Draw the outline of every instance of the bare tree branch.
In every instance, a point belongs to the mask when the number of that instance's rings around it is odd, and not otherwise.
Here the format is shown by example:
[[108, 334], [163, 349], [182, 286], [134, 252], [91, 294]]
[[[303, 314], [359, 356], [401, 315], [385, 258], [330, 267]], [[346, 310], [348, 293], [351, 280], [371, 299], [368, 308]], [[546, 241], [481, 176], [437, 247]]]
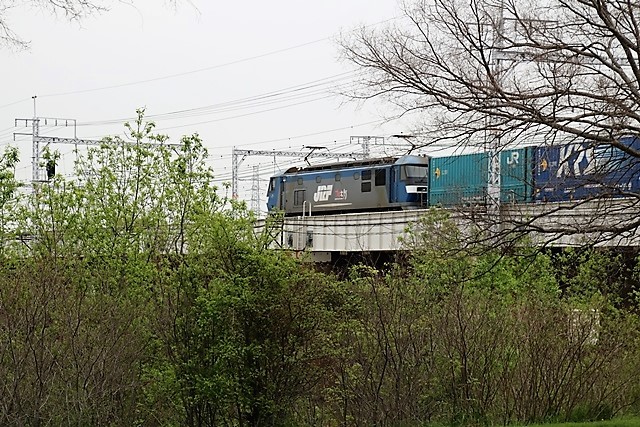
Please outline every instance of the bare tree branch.
[[[12, 30], [10, 15], [11, 11], [20, 7], [29, 7], [36, 9], [47, 11], [56, 16], [61, 16], [70, 21], [79, 21], [89, 16], [94, 15], [108, 11], [114, 3], [133, 4], [135, 0], [32, 0], [28, 1], [8, 0], [0, 0], [0, 48], [9, 48], [19, 50], [28, 49], [30, 42]], [[165, 3], [175, 5], [178, 0], [166, 0]]]
[[[541, 2], [529, 0], [416, 0], [405, 4], [403, 19], [381, 31], [364, 30], [340, 41], [344, 58], [365, 71], [359, 89], [350, 95], [357, 99], [383, 98], [405, 112], [421, 113], [420, 129], [412, 133], [425, 135], [423, 146], [445, 141], [462, 146], [487, 147], [492, 135], [498, 135], [500, 148], [528, 145], [550, 145], [569, 142], [579, 143], [587, 150], [615, 149], [624, 154], [626, 160], [617, 166], [634, 174], [638, 171], [632, 165], [640, 163], [639, 145], [624, 142], [627, 137], [640, 135], [640, 6], [632, 0], [550, 0]], [[582, 221], [574, 227], [560, 226], [541, 219], [554, 217], [552, 211], [537, 209], [528, 221], [512, 224], [511, 231], [530, 229], [566, 234], [590, 231], [601, 236], [610, 236], [638, 229], [640, 222], [626, 218], [624, 222], [592, 223]], [[599, 200], [613, 196], [630, 198], [632, 202], [625, 208], [637, 213], [640, 194], [611, 182], [586, 182], [582, 185], [599, 185], [603, 191], [593, 193], [586, 201]], [[599, 210], [590, 207], [589, 213], [600, 217], [613, 208], [610, 203], [598, 203]], [[583, 202], [571, 203], [573, 210]]]

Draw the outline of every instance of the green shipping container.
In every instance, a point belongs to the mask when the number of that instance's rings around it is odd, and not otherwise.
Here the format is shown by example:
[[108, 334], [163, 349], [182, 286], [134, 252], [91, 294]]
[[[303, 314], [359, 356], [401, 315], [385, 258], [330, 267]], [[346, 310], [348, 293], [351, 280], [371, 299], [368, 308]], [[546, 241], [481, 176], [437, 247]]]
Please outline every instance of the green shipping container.
[[[430, 205], [443, 207], [481, 205], [486, 204], [489, 161], [489, 154], [485, 152], [471, 154], [443, 157], [431, 159]], [[517, 203], [530, 201], [532, 197], [532, 148], [523, 148], [501, 151], [501, 202], [506, 203]]]
[[441, 207], [472, 205], [480, 205], [485, 204], [488, 172], [488, 153], [482, 153], [449, 156], [431, 159], [430, 206], [443, 206]]
[[531, 202], [533, 197], [533, 159], [534, 147], [527, 147], [519, 149], [510, 149], [501, 151], [501, 203], [522, 203]]

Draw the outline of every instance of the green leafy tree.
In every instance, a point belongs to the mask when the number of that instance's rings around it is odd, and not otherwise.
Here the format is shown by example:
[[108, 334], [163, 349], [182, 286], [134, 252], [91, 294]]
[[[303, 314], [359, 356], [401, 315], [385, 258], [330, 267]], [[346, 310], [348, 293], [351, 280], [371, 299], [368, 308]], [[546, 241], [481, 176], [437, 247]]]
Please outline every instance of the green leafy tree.
[[[127, 127], [130, 139], [113, 138], [90, 150], [77, 164], [79, 179], [69, 181], [58, 175], [25, 196], [11, 222], [21, 236], [29, 236], [0, 269], [3, 314], [0, 318], [0, 367], [2, 371], [0, 415], [4, 424], [36, 424], [129, 425], [134, 418], [142, 423], [155, 418], [154, 407], [142, 408], [150, 368], [163, 358], [153, 351], [158, 349], [154, 310], [155, 286], [166, 274], [165, 268], [183, 233], [180, 220], [186, 196], [197, 200], [204, 187], [215, 193], [207, 178], [191, 186], [186, 184], [198, 174], [211, 175], [203, 163], [205, 153], [197, 136], [185, 137], [177, 152], [162, 144], [167, 138], [153, 134], [153, 124], [145, 123], [140, 110], [138, 120]], [[179, 417], [179, 412], [166, 415], [168, 419]]]
[[189, 250], [173, 260], [175, 265], [165, 287], [164, 340], [168, 345], [169, 357], [177, 379], [188, 425], [214, 425], [219, 424], [266, 425], [280, 424], [286, 420], [295, 424], [313, 417], [307, 409], [316, 398], [322, 400], [320, 389], [326, 380], [332, 349], [327, 343], [336, 313], [342, 305], [343, 292], [334, 281], [312, 270], [284, 252], [268, 249], [264, 235], [254, 235], [251, 215], [245, 209], [236, 209], [219, 212], [195, 211], [192, 224], [198, 235], [189, 235]]
[[[637, 385], [637, 364], [631, 361], [637, 356], [637, 317], [632, 313], [605, 310], [599, 305], [596, 310], [576, 311], [573, 299], [565, 298], [558, 284], [552, 258], [524, 245], [515, 247], [507, 254], [465, 244], [457, 227], [437, 210], [415, 226], [405, 241], [414, 251], [396, 267], [385, 273], [365, 267], [354, 270], [350, 286], [354, 293], [355, 309], [334, 335], [342, 351], [336, 365], [335, 416], [342, 423], [365, 424], [390, 424], [438, 422], [460, 425], [606, 418], [625, 408], [635, 400]], [[577, 283], [588, 276], [586, 265], [583, 275], [573, 277]]]
[[15, 178], [15, 167], [19, 160], [18, 151], [16, 148], [7, 148], [4, 153], [0, 156], [0, 237], [3, 243], [0, 247], [0, 254], [4, 254], [5, 250], [8, 245], [7, 241], [11, 239], [10, 233], [12, 232], [11, 224], [13, 217], [13, 211], [17, 197], [16, 193], [20, 185]]

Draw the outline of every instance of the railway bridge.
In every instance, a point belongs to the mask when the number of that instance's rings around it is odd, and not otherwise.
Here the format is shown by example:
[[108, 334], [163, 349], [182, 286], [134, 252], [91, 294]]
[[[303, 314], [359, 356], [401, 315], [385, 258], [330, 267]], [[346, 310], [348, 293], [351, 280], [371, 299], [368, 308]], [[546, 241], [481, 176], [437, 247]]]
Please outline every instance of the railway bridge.
[[[500, 206], [499, 218], [490, 218], [485, 207], [471, 207], [446, 210], [450, 218], [463, 230], [479, 229], [505, 237], [509, 232], [527, 235], [533, 244], [557, 247], [566, 247], [590, 244], [601, 246], [640, 247], [640, 234], [635, 223], [640, 221], [640, 202], [635, 199], [613, 199], [608, 201], [599, 200], [572, 202], [528, 204], [504, 204]], [[408, 228], [418, 226], [419, 220], [429, 213], [429, 209], [358, 213], [347, 214], [287, 217], [270, 228], [276, 247], [297, 252], [306, 252], [314, 262], [329, 262], [341, 256], [366, 253], [386, 253], [406, 250], [407, 246], [402, 240], [406, 237]], [[256, 231], [263, 231], [268, 220], [262, 219], [256, 225]]]

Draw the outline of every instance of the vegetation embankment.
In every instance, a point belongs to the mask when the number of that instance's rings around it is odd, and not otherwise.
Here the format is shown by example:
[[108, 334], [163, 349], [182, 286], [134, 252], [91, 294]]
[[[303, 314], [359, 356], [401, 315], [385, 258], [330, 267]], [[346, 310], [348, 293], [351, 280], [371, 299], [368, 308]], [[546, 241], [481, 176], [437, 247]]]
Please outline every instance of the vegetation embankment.
[[640, 418], [630, 418], [628, 419], [606, 420], [599, 421], [585, 422], [555, 423], [539, 424], [529, 424], [528, 427], [597, 427], [634, 427], [640, 425]]
[[[381, 270], [368, 266], [353, 267], [345, 280], [320, 273], [286, 253], [269, 249], [269, 233], [255, 235], [252, 215], [213, 186], [198, 137], [187, 137], [177, 152], [153, 143], [165, 141], [141, 120], [128, 128], [133, 144], [115, 138], [90, 151], [78, 163], [79, 180], [71, 181], [56, 177], [26, 194], [18, 191], [10, 173], [0, 174], [0, 233], [0, 423], [4, 425], [401, 425], [489, 425], [546, 421], [599, 420], [637, 413], [640, 408], [640, 343], [634, 283], [617, 277], [635, 277], [617, 257], [603, 252], [544, 254], [525, 247], [485, 251], [463, 242], [457, 230], [437, 211], [409, 232], [405, 243], [412, 248], [411, 255]], [[7, 172], [16, 156], [2, 158]]]

